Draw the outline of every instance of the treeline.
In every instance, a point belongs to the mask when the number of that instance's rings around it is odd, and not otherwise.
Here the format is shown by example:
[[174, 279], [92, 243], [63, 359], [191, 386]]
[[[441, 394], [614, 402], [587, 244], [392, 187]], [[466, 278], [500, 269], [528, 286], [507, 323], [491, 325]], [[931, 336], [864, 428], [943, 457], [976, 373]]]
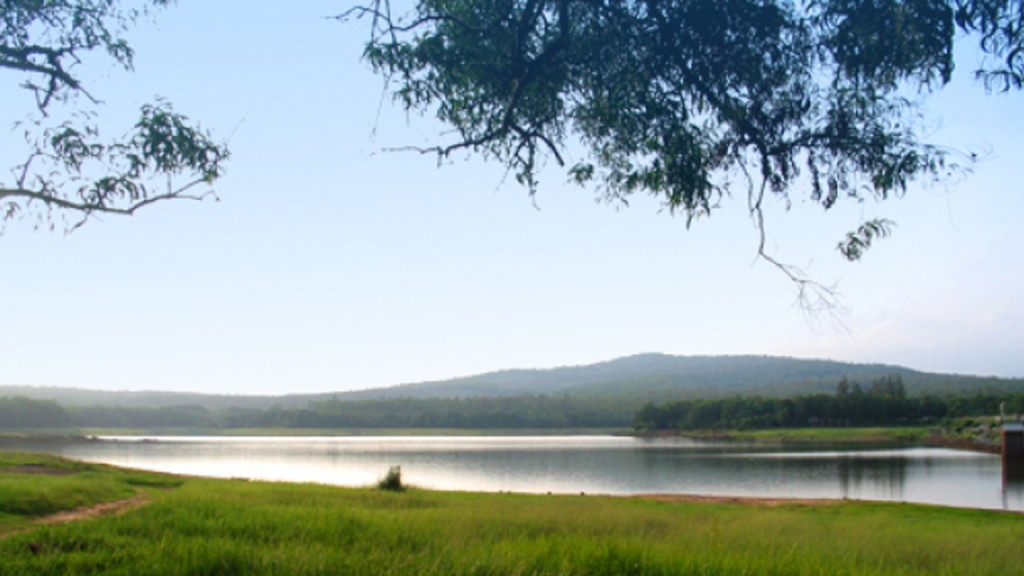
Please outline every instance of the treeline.
[[257, 427], [335, 428], [463, 428], [472, 429], [503, 428], [557, 428], [624, 427], [629, 425], [632, 411], [623, 411], [621, 402], [609, 399], [593, 399], [564, 396], [525, 395], [499, 398], [478, 397], [470, 398], [417, 399], [405, 398], [356, 401], [330, 400], [310, 403], [308, 408], [296, 410], [273, 409], [243, 417], [243, 421], [257, 422]]
[[31, 399], [24, 397], [0, 397], [0, 429], [56, 428], [68, 426], [71, 421], [71, 417], [57, 402]]
[[54, 401], [33, 399], [22, 397], [0, 397], [0, 429], [61, 429], [83, 427], [122, 428], [208, 427], [219, 419], [217, 414], [200, 406], [191, 405], [162, 408], [118, 407], [95, 406], [85, 407], [64, 407]]
[[367, 428], [452, 428], [475, 429], [580, 428], [629, 427], [633, 413], [644, 401], [601, 398], [555, 397], [539, 395], [500, 398], [386, 399], [351, 401], [336, 400], [312, 401], [304, 408], [273, 407], [265, 410], [242, 408], [208, 409], [198, 405], [189, 405], [155, 408], [94, 406], [82, 407], [63, 407], [51, 401], [22, 398], [0, 398], [0, 429], [47, 428], [70, 428], [74, 427], [156, 429], [161, 428], [223, 429], [244, 428], [301, 428], [324, 429]]
[[85, 406], [61, 405], [53, 401], [0, 396], [0, 429], [66, 429], [70, 428], [175, 429], [205, 430], [255, 428], [358, 429], [402, 428], [527, 429], [634, 428], [641, 430], [750, 429], [782, 427], [887, 425], [936, 423], [950, 417], [995, 415], [1004, 401], [1011, 413], [1024, 413], [1024, 393], [981, 393], [977, 394], [908, 396], [899, 375], [878, 378], [865, 387], [844, 378], [839, 381], [834, 394], [822, 393], [783, 398], [755, 396], [680, 400], [657, 404], [640, 397], [602, 397], [527, 395], [508, 397], [436, 398], [397, 398], [353, 401], [337, 399], [308, 402], [305, 407], [239, 408], [210, 408], [195, 404], [165, 407]]
[[725, 399], [672, 401], [660, 404], [648, 403], [635, 413], [633, 423], [635, 429], [644, 431], [667, 430], [750, 429], [834, 426], [911, 425], [936, 423], [948, 418], [999, 414], [1001, 403], [1006, 403], [1007, 411], [1014, 414], [1024, 413], [1024, 393], [1005, 393], [908, 397], [898, 375], [877, 379], [868, 387], [843, 379], [839, 383], [835, 394], [813, 394], [780, 399], [755, 396], [738, 396]]

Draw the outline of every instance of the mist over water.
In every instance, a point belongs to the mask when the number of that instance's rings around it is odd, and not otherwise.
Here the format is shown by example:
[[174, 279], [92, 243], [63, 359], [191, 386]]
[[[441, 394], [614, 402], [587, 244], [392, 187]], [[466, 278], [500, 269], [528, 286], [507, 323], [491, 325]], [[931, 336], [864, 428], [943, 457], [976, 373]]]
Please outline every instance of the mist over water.
[[577, 493], [626, 495], [651, 493], [804, 498], [841, 498], [924, 503], [950, 506], [1024, 511], [1024, 483], [1004, 483], [999, 456], [943, 448], [894, 446], [868, 449], [831, 444], [785, 445], [601, 436], [535, 437], [258, 437], [234, 438], [202, 437], [110, 437], [101, 442], [42, 445], [33, 448], [79, 459], [144, 469], [203, 476], [358, 486], [373, 485], [392, 465], [401, 465], [405, 484], [437, 490]]

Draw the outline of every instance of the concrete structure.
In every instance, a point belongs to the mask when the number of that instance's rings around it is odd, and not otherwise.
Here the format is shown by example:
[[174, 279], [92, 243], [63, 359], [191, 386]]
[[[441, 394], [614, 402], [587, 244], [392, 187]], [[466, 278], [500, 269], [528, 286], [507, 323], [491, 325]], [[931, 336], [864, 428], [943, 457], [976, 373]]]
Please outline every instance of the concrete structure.
[[1002, 439], [1002, 450], [1004, 481], [1024, 481], [1024, 425], [1020, 422], [1007, 422], [1003, 424]]

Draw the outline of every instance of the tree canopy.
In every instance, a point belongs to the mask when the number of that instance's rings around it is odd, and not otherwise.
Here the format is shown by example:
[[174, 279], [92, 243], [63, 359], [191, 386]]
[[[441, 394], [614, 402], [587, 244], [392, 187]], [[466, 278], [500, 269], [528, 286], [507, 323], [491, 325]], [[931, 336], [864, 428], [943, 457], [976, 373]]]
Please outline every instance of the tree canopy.
[[[455, 132], [452, 139], [425, 150], [443, 157], [464, 150], [501, 161], [533, 195], [541, 168], [553, 161], [578, 183], [597, 185], [606, 197], [623, 201], [638, 193], [650, 193], [688, 221], [709, 214], [735, 186], [744, 191], [762, 238], [758, 254], [794, 274], [764, 252], [763, 201], [772, 194], [788, 202], [796, 187], [827, 210], [844, 199], [883, 198], [903, 194], [914, 178], [943, 178], [968, 167], [972, 158], [930, 144], [922, 138], [920, 111], [925, 96], [951, 81], [956, 42], [977, 41], [985, 58], [976, 75], [989, 90], [1008, 91], [1024, 87], [1024, 1], [1013, 0], [419, 0], [409, 14], [394, 14], [389, 0], [375, 0], [340, 17], [372, 17], [372, 34], [364, 50], [368, 62], [388, 80], [393, 96], [408, 110], [431, 113]], [[889, 234], [892, 222], [877, 218], [848, 233], [837, 247], [848, 260], [857, 260], [874, 239]], [[569, 162], [582, 144], [585, 157]]]
[[130, 214], [154, 202], [172, 199], [198, 199], [211, 193], [207, 186], [221, 175], [229, 150], [162, 100], [142, 106], [134, 127], [120, 138], [106, 139], [101, 135], [98, 110], [101, 100], [91, 93], [77, 72], [86, 53], [104, 52], [125, 70], [132, 70], [134, 52], [123, 34], [152, 8], [168, 4], [168, 0], [131, 3], [118, 0], [5, 0], [0, 18], [0, 69], [20, 79], [20, 85], [34, 97], [36, 115], [15, 121], [25, 139], [24, 157], [0, 177], [0, 223], [15, 219], [28, 219], [39, 225], [48, 223], [53, 227], [55, 213], [69, 217], [63, 219], [69, 229], [77, 228], [96, 213]]

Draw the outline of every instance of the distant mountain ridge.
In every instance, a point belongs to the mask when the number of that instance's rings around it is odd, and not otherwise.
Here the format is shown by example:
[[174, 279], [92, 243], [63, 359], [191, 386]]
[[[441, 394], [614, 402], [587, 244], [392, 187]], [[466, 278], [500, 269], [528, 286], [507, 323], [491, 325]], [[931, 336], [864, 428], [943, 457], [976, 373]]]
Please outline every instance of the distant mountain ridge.
[[415, 398], [508, 396], [526, 394], [597, 396], [646, 395], [655, 400], [683, 397], [747, 394], [781, 396], [835, 391], [838, 380], [844, 377], [868, 385], [872, 380], [891, 374], [900, 374], [909, 393], [1018, 390], [1024, 388], [1024, 379], [1002, 379], [987, 377], [926, 373], [895, 365], [877, 364], [861, 364], [824, 360], [752, 355], [726, 356], [678, 356], [650, 353], [624, 357], [594, 364], [546, 369], [513, 369], [447, 380], [406, 384], [390, 387], [338, 393], [335, 397], [342, 400], [370, 399], [404, 397]]
[[30, 398], [53, 400], [63, 404], [145, 407], [160, 407], [196, 404], [209, 408], [267, 409], [271, 407], [300, 408], [312, 402], [333, 399], [345, 401], [398, 398], [443, 398], [500, 397], [535, 395], [611, 398], [618, 397], [659, 401], [688, 398], [741, 395], [786, 396], [835, 391], [838, 380], [844, 377], [867, 386], [871, 381], [890, 374], [900, 374], [909, 394], [967, 392], [996, 392], [1024, 390], [1024, 379], [1016, 379], [927, 373], [887, 364], [864, 364], [770, 356], [677, 356], [653, 353], [629, 356], [595, 364], [544, 369], [512, 369], [440, 381], [422, 382], [359, 391], [271, 396], [255, 396], [144, 391], [118, 392], [46, 387], [0, 386], [0, 396], [25, 396]]

